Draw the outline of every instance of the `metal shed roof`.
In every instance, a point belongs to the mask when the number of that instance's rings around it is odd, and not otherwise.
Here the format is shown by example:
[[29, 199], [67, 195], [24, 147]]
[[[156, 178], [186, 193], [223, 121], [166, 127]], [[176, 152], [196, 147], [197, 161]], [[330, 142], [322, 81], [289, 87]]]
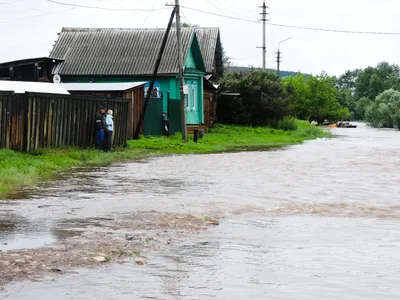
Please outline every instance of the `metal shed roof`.
[[142, 86], [143, 86], [148, 82], [124, 82], [122, 83], [61, 83], [61, 86], [65, 88], [66, 90], [71, 91], [124, 91], [136, 88]]
[[13, 91], [16, 93], [34, 92], [37, 93], [60, 94], [70, 94], [66, 89], [59, 85], [51, 83], [35, 82], [16, 81], [0, 80], [0, 91]]

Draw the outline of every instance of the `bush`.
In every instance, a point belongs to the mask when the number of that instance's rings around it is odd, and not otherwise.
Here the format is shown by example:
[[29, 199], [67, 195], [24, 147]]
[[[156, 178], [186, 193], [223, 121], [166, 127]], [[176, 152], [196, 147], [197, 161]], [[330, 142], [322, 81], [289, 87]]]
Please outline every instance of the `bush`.
[[297, 130], [298, 126], [297, 125], [297, 121], [295, 118], [291, 117], [286, 117], [277, 122], [275, 128], [281, 130], [288, 131], [292, 131]]

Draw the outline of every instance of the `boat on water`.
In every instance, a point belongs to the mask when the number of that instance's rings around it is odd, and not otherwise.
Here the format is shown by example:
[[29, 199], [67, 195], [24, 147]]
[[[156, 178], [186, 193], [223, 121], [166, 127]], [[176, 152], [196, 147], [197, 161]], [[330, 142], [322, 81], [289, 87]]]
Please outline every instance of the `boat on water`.
[[352, 124], [348, 122], [337, 122], [339, 123], [331, 124], [328, 126], [331, 128], [357, 128], [357, 126]]

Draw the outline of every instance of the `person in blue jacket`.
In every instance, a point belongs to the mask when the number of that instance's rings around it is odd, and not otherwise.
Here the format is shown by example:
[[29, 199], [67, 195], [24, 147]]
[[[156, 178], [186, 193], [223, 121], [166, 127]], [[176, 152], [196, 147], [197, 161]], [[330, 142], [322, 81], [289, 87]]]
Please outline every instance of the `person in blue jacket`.
[[100, 106], [99, 111], [96, 113], [95, 118], [96, 141], [96, 144], [99, 149], [103, 149], [104, 147], [104, 137], [106, 130], [107, 132], [106, 117], [106, 111], [104, 106]]

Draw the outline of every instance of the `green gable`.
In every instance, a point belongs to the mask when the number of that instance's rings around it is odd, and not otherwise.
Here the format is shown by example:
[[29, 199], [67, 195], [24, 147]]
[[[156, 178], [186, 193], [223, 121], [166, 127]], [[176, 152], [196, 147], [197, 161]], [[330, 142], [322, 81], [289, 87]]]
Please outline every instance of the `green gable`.
[[199, 44], [196, 34], [193, 34], [191, 45], [188, 50], [188, 53], [186, 57], [185, 64], [185, 73], [188, 74], [196, 74], [203, 75], [207, 72], [206, 71], [203, 58]]

